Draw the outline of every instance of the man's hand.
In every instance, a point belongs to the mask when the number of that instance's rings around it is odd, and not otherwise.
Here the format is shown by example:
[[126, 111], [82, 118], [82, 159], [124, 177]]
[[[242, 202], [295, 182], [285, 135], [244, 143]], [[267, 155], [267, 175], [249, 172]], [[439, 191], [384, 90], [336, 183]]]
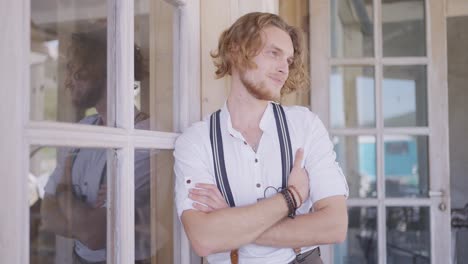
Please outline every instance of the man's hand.
[[[295, 187], [299, 193], [300, 197], [301, 197], [303, 202], [306, 201], [309, 196], [309, 178], [306, 170], [302, 167], [302, 163], [304, 152], [302, 148], [299, 148], [296, 152], [296, 154], [293, 167], [290, 174], [288, 178], [288, 185], [291, 186], [291, 185]], [[293, 191], [297, 202], [299, 203], [299, 197], [295, 193], [297, 192]]]
[[196, 187], [189, 190], [189, 198], [196, 202], [193, 203], [194, 208], [200, 211], [207, 213], [220, 209], [229, 207], [224, 198], [218, 189], [216, 185], [210, 184], [199, 183], [195, 185]]

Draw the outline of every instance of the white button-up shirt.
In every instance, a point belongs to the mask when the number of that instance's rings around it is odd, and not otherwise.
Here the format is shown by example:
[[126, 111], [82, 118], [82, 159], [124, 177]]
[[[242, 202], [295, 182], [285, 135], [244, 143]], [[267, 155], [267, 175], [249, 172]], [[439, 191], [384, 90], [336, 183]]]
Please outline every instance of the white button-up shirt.
[[[272, 189], [264, 190], [270, 186], [277, 188], [282, 185], [282, 166], [280, 145], [272, 105], [268, 104], [259, 125], [263, 133], [256, 153], [249, 145], [240, 132], [233, 128], [229, 112], [225, 103], [221, 111], [220, 122], [227, 175], [236, 206], [242, 206], [254, 204]], [[344, 176], [339, 166], [335, 160], [336, 156], [328, 134], [323, 124], [316, 115], [303, 106], [284, 107], [289, 130], [293, 156], [298, 148], [304, 148], [304, 159], [303, 164], [308, 173], [310, 180], [310, 196], [298, 210], [297, 214], [307, 214], [315, 202], [327, 197], [338, 195], [348, 195], [348, 187]], [[197, 183], [205, 183], [216, 184], [210, 138], [210, 118], [196, 123], [186, 130], [177, 140], [174, 154], [175, 158], [175, 172], [176, 176], [175, 197], [176, 206], [179, 218], [185, 210], [193, 209], [193, 201], [188, 196], [188, 191]], [[239, 248], [239, 263], [287, 263], [295, 258], [295, 254], [292, 248], [274, 248], [250, 244]], [[207, 258], [210, 263], [230, 263], [230, 257], [229, 252], [210, 255]], [[309, 250], [315, 247], [302, 248], [302, 252]]]

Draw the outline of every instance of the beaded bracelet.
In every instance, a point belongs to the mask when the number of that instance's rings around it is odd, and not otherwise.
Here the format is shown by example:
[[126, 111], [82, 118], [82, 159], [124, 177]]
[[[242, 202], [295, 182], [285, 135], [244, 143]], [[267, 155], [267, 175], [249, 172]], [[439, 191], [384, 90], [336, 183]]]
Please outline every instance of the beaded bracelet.
[[281, 191], [281, 193], [283, 196], [287, 204], [288, 208], [288, 217], [294, 219], [295, 215], [295, 209], [293, 201], [289, 192], [287, 188]]

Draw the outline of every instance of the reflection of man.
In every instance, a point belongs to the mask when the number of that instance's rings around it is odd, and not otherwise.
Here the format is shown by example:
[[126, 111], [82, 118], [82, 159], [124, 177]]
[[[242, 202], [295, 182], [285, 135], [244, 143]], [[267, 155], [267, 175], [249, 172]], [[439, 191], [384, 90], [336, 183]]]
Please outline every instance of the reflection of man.
[[318, 245], [334, 243], [344, 240], [347, 228], [347, 210], [345, 201], [348, 191], [346, 180], [336, 162], [332, 144], [322, 123], [316, 115], [302, 107], [283, 107], [273, 102], [279, 100], [281, 94], [290, 92], [305, 84], [306, 76], [302, 58], [304, 49], [301, 32], [297, 29], [288, 25], [276, 15], [264, 13], [250, 13], [240, 18], [221, 35], [217, 52], [213, 54], [217, 68], [217, 77], [231, 75], [231, 89], [225, 105], [208, 120], [193, 125], [177, 140], [175, 152], [176, 194], [177, 210], [192, 246], [199, 255], [207, 257], [209, 263], [321, 263]]
[[[106, 257], [106, 199], [107, 151], [103, 149], [81, 148], [79, 149], [62, 149], [59, 154], [58, 164], [45, 187], [45, 195], [41, 210], [43, 228], [59, 235], [75, 239], [74, 248], [74, 263], [105, 263]], [[71, 92], [73, 104], [80, 109], [95, 108], [98, 113], [85, 117], [79, 124], [98, 125], [106, 125], [106, 64], [106, 50], [105, 31], [87, 33], [79, 33], [73, 34], [67, 56], [67, 75], [66, 86]], [[135, 253], [136, 263], [145, 263], [145, 259], [149, 258], [150, 232], [149, 234], [150, 168], [148, 152], [137, 151], [135, 155], [135, 222], [136, 226], [135, 243]], [[142, 58], [138, 49], [135, 49], [135, 80], [140, 81], [145, 75]], [[135, 127], [143, 129], [148, 127], [147, 115], [135, 109]]]

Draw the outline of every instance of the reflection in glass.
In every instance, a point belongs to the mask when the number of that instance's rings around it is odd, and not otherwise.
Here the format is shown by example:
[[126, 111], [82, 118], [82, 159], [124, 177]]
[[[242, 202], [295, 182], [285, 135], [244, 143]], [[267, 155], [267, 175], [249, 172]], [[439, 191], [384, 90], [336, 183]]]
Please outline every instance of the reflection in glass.
[[[310, 33], [309, 20], [309, 1], [301, 0], [278, 0], [279, 8], [278, 14], [282, 18], [290, 25], [295, 26], [301, 29], [303, 33], [304, 37], [305, 49], [305, 54], [309, 54], [309, 37]], [[310, 93], [309, 89], [299, 89], [289, 94], [282, 94], [280, 102], [284, 105], [299, 105], [307, 107], [310, 107]], [[308, 73], [310, 68], [309, 56], [305, 56], [304, 60], [305, 70]]]
[[[136, 207], [135, 216], [135, 256], [136, 260], [143, 259], [148, 259], [147, 252], [151, 252], [151, 259], [157, 263], [174, 263], [173, 258], [173, 225], [174, 221], [173, 214], [174, 210], [173, 197], [173, 158], [172, 151], [166, 150], [158, 150], [138, 149], [135, 153], [135, 203]], [[139, 171], [143, 172], [139, 175]]]
[[383, 91], [382, 95], [384, 122], [384, 127], [399, 127], [428, 126], [427, 117], [427, 75], [426, 66], [422, 65], [413, 65], [411, 66], [385, 66], [383, 72]]
[[427, 197], [429, 185], [428, 147], [428, 140], [427, 136], [385, 135], [384, 139], [385, 187], [387, 197]]
[[430, 256], [430, 222], [429, 207], [388, 207], [386, 211], [387, 233], [387, 263], [416, 263], [427, 264], [431, 263]]
[[426, 56], [426, 48], [425, 5], [424, 0], [401, 0], [397, 1], [393, 0], [382, 0], [382, 17], [383, 55], [384, 57], [407, 56]]
[[107, 50], [107, 2], [103, 0], [78, 2], [74, 5], [65, 5], [58, 2], [38, 0], [40, 1], [31, 1], [31, 61], [30, 65], [31, 77], [30, 119], [40, 121], [44, 120], [66, 122], [77, 122], [87, 116], [99, 113], [101, 121], [105, 126], [107, 117], [106, 112], [106, 94], [107, 64], [106, 60]]
[[331, 19], [330, 23], [331, 27], [331, 53], [332, 57], [374, 57], [373, 23], [373, 0], [350, 1], [336, 0], [331, 0]]
[[[134, 40], [139, 56], [135, 56], [135, 72], [134, 101], [137, 112], [150, 113], [148, 127], [142, 127], [137, 126], [136, 129], [154, 130], [170, 132], [173, 131], [173, 99], [174, 95], [173, 70], [173, 15], [174, 11], [172, 6], [163, 0], [149, 1], [151, 0], [134, 0], [135, 11], [134, 18]], [[142, 78], [138, 78], [138, 71]], [[140, 57], [140, 61], [136, 60]]]
[[334, 246], [334, 264], [370, 264], [377, 263], [378, 257], [378, 250], [377, 245], [378, 241], [377, 228], [377, 208], [373, 207], [349, 207], [348, 212], [349, 220], [347, 237], [344, 242]]
[[36, 146], [32, 146], [30, 152], [29, 188], [30, 208], [30, 257], [31, 263], [78, 263], [75, 261], [101, 262], [106, 260], [107, 188], [106, 183], [108, 169], [113, 168], [106, 166], [107, 154], [113, 154], [113, 150], [90, 148], [59, 148]]
[[376, 140], [374, 136], [334, 136], [333, 141], [337, 155], [337, 160], [342, 168], [346, 176], [349, 187], [349, 194], [350, 198], [358, 198], [375, 197], [377, 196], [376, 187], [376, 149], [375, 144]]
[[361, 127], [375, 127], [375, 92], [374, 67], [352, 66], [336, 66], [331, 68], [330, 85], [330, 111], [331, 125], [334, 128]]

